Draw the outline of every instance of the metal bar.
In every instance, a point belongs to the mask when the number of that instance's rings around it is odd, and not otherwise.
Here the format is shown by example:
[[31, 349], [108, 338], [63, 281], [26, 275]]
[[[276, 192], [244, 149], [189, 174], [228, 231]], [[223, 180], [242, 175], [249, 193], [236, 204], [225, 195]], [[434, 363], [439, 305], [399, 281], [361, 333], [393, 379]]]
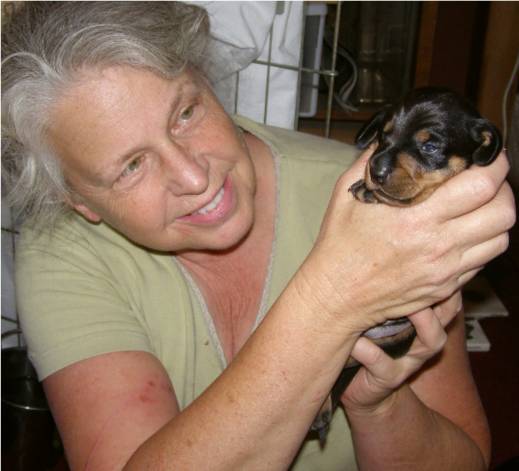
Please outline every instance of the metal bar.
[[304, 42], [306, 26], [306, 20], [308, 8], [308, 4], [305, 2], [303, 2], [302, 14], [301, 23], [302, 21], [301, 30], [300, 51], [297, 77], [296, 96], [296, 104], [294, 114], [293, 129], [298, 130], [299, 126], [299, 116], [301, 93], [302, 74], [304, 55]]
[[6, 331], [1, 334], [1, 339], [2, 341], [6, 338], [12, 335], [16, 335], [17, 337], [17, 346], [21, 348], [22, 344], [21, 338], [22, 332], [19, 326], [16, 327], [16, 328]]
[[[330, 137], [331, 122], [331, 115], [333, 102], [335, 82], [335, 76], [338, 74], [336, 73], [330, 76], [330, 81], [327, 104], [326, 112], [325, 131], [325, 137], [328, 138]], [[336, 71], [336, 64], [338, 43], [339, 31], [340, 27], [341, 7], [341, 3], [340, 0], [337, 5], [333, 42], [332, 55], [332, 62], [331, 67], [332, 71]]]
[[239, 77], [240, 71], [237, 71], [236, 74], [235, 94], [234, 101], [234, 113], [235, 115], [238, 114], [238, 109], [239, 89]]
[[19, 233], [19, 231], [11, 228], [1, 226], [1, 231], [16, 235], [20, 234]]
[[315, 73], [332, 77], [338, 76], [338, 72], [335, 70], [319, 69], [315, 69], [303, 67], [293, 66], [291, 65], [264, 61], [260, 60], [256, 60], [252, 63], [274, 67], [295, 71]]
[[264, 64], [267, 66], [266, 77], [265, 100], [264, 111], [263, 124], [267, 124], [268, 106], [269, 95], [270, 79], [270, 72], [272, 63], [271, 61], [272, 55], [273, 33], [273, 25], [272, 23], [269, 33], [268, 61]]

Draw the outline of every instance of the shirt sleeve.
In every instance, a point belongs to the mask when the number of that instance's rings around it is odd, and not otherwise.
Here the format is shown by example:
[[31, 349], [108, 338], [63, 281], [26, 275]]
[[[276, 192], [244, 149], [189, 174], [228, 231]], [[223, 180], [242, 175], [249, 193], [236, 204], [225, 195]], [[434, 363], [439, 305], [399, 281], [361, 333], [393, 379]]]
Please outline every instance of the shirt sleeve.
[[81, 360], [108, 352], [140, 350], [153, 353], [145, 327], [135, 311], [135, 306], [125, 294], [125, 290], [114, 275], [109, 266], [85, 237], [66, 237], [54, 234], [45, 241], [43, 237], [22, 239], [16, 252], [16, 279], [18, 312], [28, 349], [28, 356], [37, 371], [40, 380], [64, 367]]

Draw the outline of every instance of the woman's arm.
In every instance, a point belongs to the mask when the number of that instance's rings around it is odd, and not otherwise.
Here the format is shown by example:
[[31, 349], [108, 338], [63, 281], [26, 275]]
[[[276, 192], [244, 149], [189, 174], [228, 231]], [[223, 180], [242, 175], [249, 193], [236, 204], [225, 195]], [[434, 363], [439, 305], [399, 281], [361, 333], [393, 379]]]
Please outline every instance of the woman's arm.
[[[486, 470], [490, 459], [490, 436], [485, 414], [471, 372], [465, 345], [465, 334], [463, 313], [459, 312], [448, 327], [448, 339], [441, 353], [433, 358], [409, 381], [398, 387], [381, 402], [369, 404], [361, 404], [353, 398], [360, 391], [347, 391], [344, 400], [352, 432], [357, 461], [361, 470], [428, 470], [449, 469]], [[393, 375], [399, 368], [392, 359], [377, 357], [377, 368], [390, 370], [394, 368]], [[440, 313], [446, 321], [456, 313], [456, 301], [447, 303], [445, 307], [449, 312]], [[377, 381], [381, 375], [372, 375], [365, 370], [358, 381]], [[351, 384], [358, 389], [364, 389], [365, 385]], [[380, 382], [389, 381], [390, 374]], [[363, 394], [364, 399], [370, 394]]]
[[226, 370], [200, 397], [180, 413], [167, 375], [155, 357], [144, 352], [124, 352], [101, 355], [69, 366], [44, 380], [44, 386], [64, 442], [71, 470], [130, 470], [209, 469], [213, 470], [246, 469], [282, 470], [288, 468], [349, 353], [355, 340], [345, 338], [344, 332], [333, 332], [330, 318], [316, 318], [317, 307], [292, 285], [272, 309], [266, 319]]

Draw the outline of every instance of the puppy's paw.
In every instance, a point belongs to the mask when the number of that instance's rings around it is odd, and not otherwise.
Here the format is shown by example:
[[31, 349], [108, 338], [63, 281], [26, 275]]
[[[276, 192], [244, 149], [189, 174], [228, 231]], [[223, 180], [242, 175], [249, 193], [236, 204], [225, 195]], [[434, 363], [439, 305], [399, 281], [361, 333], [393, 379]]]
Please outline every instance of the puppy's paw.
[[314, 420], [309, 431], [313, 432], [317, 432], [317, 436], [319, 440], [321, 447], [325, 446], [327, 436], [332, 418], [333, 412], [332, 400], [330, 394], [326, 399], [317, 415]]
[[366, 203], [376, 203], [379, 201], [375, 197], [373, 192], [367, 188], [364, 180], [359, 180], [352, 185], [349, 189], [352, 193], [355, 198], [360, 201]]

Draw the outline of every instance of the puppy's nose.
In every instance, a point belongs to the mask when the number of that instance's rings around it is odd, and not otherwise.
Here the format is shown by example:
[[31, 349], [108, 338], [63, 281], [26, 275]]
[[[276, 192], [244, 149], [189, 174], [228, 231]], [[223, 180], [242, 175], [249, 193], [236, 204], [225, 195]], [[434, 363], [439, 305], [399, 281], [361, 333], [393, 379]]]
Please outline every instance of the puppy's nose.
[[371, 178], [377, 182], [377, 183], [382, 184], [386, 181], [390, 173], [391, 173], [392, 167], [390, 160], [385, 158], [380, 158], [373, 161], [370, 170]]

